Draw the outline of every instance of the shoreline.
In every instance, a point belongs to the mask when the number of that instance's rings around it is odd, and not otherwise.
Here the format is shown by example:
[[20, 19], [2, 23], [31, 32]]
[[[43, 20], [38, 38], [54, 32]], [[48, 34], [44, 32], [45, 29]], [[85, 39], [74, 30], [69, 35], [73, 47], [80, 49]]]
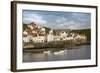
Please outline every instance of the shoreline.
[[68, 50], [74, 49], [78, 49], [77, 46], [88, 45], [90, 45], [90, 43], [83, 43], [85, 44], [81, 44], [69, 45], [68, 47], [68, 45], [65, 47], [41, 47], [29, 48], [23, 48], [23, 51], [26, 52], [41, 52], [51, 50], [51, 51], [54, 50], [62, 50], [66, 48]]

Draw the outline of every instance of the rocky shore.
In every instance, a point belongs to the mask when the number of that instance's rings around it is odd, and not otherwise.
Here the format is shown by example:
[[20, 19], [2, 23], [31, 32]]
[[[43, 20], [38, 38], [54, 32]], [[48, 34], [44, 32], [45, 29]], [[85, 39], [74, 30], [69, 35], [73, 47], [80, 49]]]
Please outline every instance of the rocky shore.
[[25, 44], [26, 45], [22, 48], [27, 49], [38, 49], [51, 48], [64, 48], [72, 46], [85, 45], [90, 44], [90, 42], [83, 41], [85, 42], [81, 41], [77, 41], [79, 42], [73, 41], [58, 41], [56, 42], [52, 41], [54, 42], [49, 42], [41, 43], [37, 43]]

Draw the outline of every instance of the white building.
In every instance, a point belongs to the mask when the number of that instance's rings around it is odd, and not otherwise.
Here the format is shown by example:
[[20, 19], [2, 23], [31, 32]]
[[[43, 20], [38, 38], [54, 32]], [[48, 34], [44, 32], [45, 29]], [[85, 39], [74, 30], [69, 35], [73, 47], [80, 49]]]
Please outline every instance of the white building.
[[66, 40], [68, 35], [66, 32], [62, 32], [61, 34], [60, 32], [60, 36], [62, 40]]
[[28, 43], [29, 42], [29, 38], [27, 37], [23, 37], [23, 42]]
[[71, 37], [66, 37], [65, 40], [73, 40], [75, 38]]
[[48, 35], [47, 36], [47, 42], [55, 41], [54, 40], [53, 30], [50, 30]]
[[35, 33], [36, 34], [38, 33], [34, 30], [32, 30], [33, 35]]
[[46, 37], [44, 36], [35, 36], [37, 37], [32, 37], [32, 41], [36, 43], [41, 43], [46, 41]]
[[47, 42], [49, 42], [54, 41], [54, 35], [52, 34], [48, 34], [47, 37]]
[[28, 32], [27, 31], [23, 31], [23, 35], [28, 35]]
[[41, 31], [44, 32], [45, 32], [45, 28], [41, 28]]
[[34, 28], [32, 25], [28, 25], [28, 29], [29, 27], [32, 31]]
[[41, 34], [45, 34], [45, 28], [41, 28], [40, 31], [43, 33]]
[[61, 34], [60, 32], [61, 37], [67, 37], [68, 34], [66, 32], [62, 32]]
[[29, 43], [32, 38], [33, 37], [29, 35], [25, 37], [23, 37], [23, 42], [28, 43]]
[[84, 35], [78, 35], [74, 38], [77, 39], [86, 39], [86, 36]]
[[51, 30], [50, 29], [49, 34], [53, 34], [53, 30]]
[[61, 40], [61, 36], [54, 36], [54, 41], [60, 41]]

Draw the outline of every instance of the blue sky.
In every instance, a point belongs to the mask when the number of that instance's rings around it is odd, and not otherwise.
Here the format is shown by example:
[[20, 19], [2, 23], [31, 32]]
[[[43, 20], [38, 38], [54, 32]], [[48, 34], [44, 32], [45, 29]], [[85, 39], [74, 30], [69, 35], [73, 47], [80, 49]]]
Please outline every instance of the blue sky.
[[50, 27], [48, 28], [55, 29], [86, 29], [91, 27], [91, 14], [89, 13], [84, 13], [80, 12], [82, 13], [76, 12], [67, 12], [53, 11], [44, 11], [30, 10], [23, 10], [23, 15], [22, 13], [23, 17], [23, 23], [27, 24], [31, 24], [29, 23], [34, 22], [41, 26]]

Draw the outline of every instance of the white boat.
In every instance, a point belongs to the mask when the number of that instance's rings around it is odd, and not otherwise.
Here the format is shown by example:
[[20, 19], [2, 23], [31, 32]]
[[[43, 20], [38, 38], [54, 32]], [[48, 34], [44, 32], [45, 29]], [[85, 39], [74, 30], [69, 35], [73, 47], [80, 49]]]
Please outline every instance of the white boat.
[[46, 54], [50, 54], [52, 52], [48, 51], [45, 51], [42, 53]]
[[55, 52], [54, 51], [54, 55], [62, 55], [64, 52], [64, 50], [59, 51]]

